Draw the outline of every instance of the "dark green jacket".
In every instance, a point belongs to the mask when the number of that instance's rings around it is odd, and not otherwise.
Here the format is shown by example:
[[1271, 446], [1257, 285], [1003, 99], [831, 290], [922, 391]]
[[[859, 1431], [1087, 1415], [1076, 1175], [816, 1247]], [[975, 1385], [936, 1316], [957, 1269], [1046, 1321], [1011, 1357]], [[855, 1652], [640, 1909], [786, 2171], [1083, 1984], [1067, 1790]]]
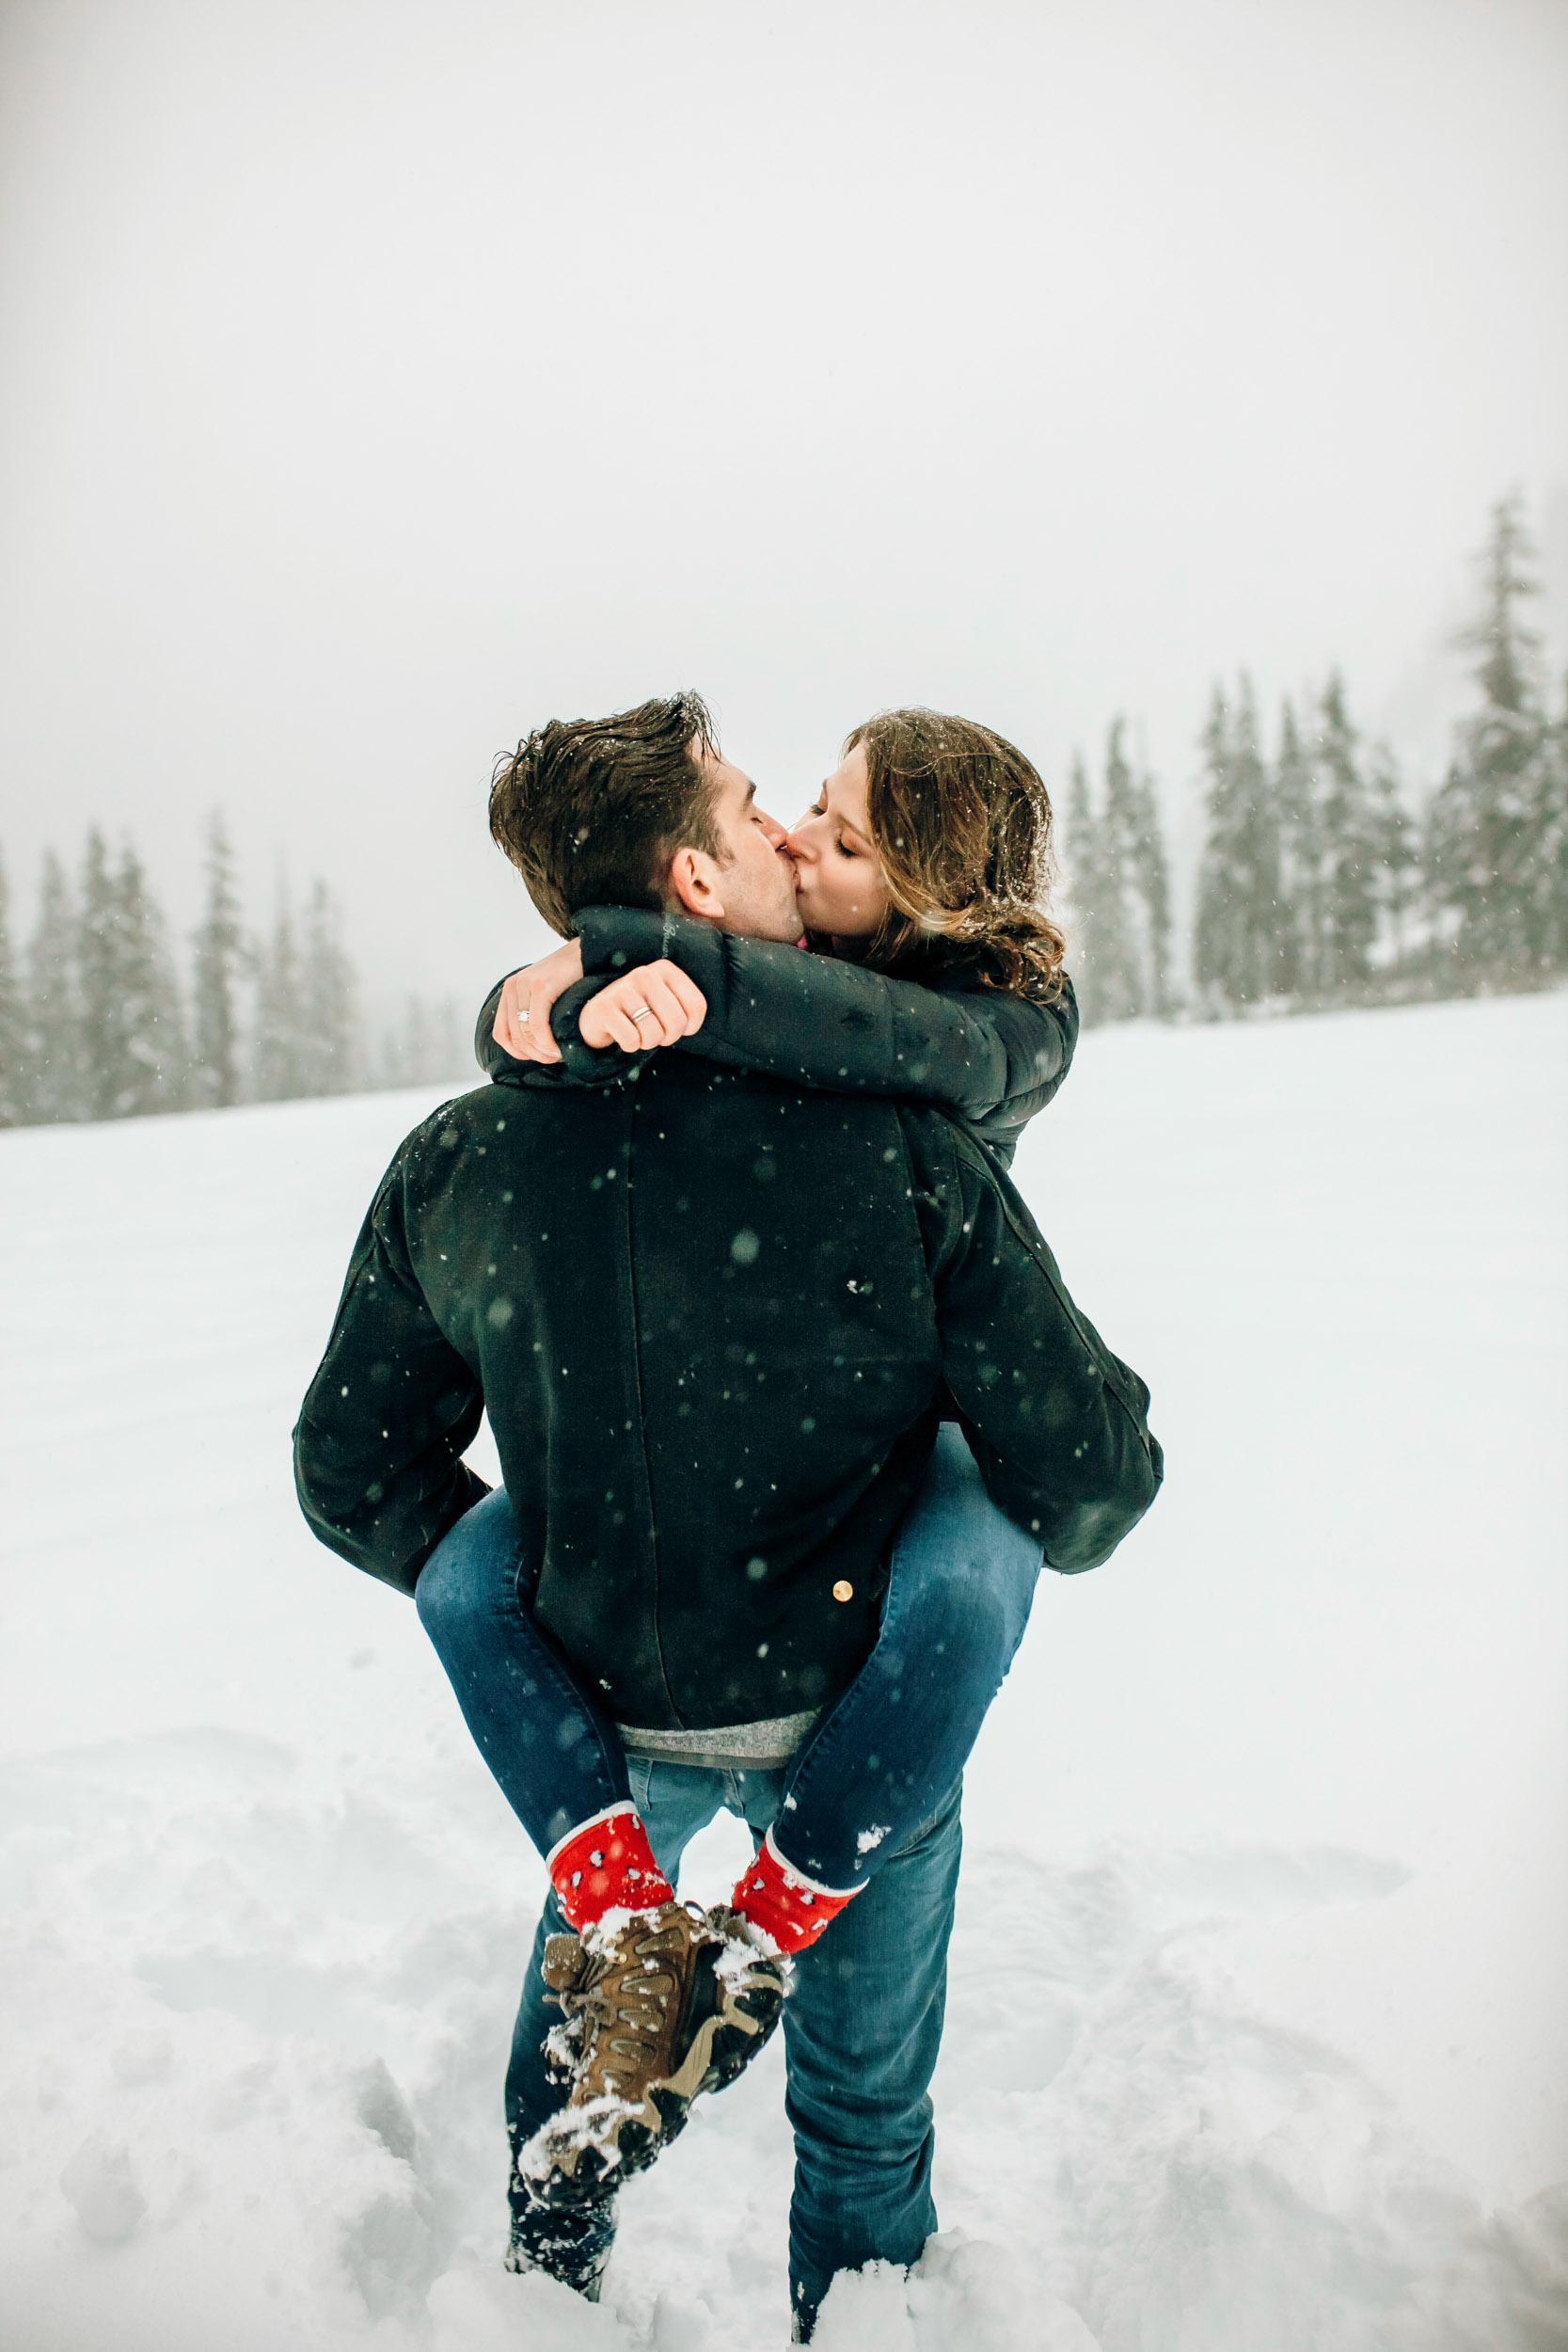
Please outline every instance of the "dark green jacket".
[[[581, 1006], [621, 970], [668, 956], [702, 989], [709, 1007], [703, 1027], [676, 1049], [698, 1057], [835, 1091], [873, 1093], [940, 1104], [958, 1116], [1009, 1166], [1022, 1127], [1051, 1101], [1068, 1073], [1078, 1034], [1078, 1013], [1069, 980], [1058, 1001], [1047, 1006], [980, 986], [959, 967], [918, 983], [792, 947], [732, 936], [708, 923], [628, 908], [586, 908], [577, 917], [585, 977], [559, 999], [551, 1018], [567, 1077], [597, 1084], [623, 1077], [650, 1057], [585, 1046], [577, 1028]], [[475, 1056], [492, 1076], [521, 1068], [491, 1037], [499, 983], [481, 1011], [475, 1032]]]
[[847, 1685], [875, 1640], [889, 1538], [924, 1469], [942, 1383], [955, 1399], [991, 1496], [1065, 1572], [1100, 1564], [1150, 1504], [1162, 1474], [1142, 1386], [1078, 1313], [1027, 1211], [988, 1153], [947, 1117], [918, 1106], [813, 1090], [668, 1052], [610, 1087], [578, 1087], [524, 1069], [448, 1105], [408, 1137], [382, 1183], [356, 1247], [332, 1336], [295, 1431], [297, 1491], [313, 1530], [346, 1559], [408, 1592], [436, 1541], [484, 1490], [460, 1459], [486, 1406], [525, 1547], [541, 1564], [535, 1615], [619, 1721], [696, 1728], [818, 1707]]

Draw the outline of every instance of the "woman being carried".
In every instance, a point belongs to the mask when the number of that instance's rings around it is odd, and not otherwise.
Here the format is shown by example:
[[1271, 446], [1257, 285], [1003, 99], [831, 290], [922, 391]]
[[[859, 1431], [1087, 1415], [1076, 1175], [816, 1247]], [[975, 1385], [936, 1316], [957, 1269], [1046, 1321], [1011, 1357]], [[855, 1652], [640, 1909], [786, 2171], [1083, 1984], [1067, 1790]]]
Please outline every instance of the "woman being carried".
[[[623, 1081], [646, 1055], [667, 1045], [816, 1088], [923, 1099], [962, 1119], [1006, 1166], [1024, 1123], [1051, 1100], [1069, 1066], [1078, 1025], [1059, 932], [1042, 911], [1052, 871], [1050, 799], [1036, 771], [1009, 743], [973, 723], [923, 711], [884, 713], [850, 735], [843, 763], [788, 840], [809, 954], [644, 908], [581, 909], [574, 940], [493, 992], [478, 1026], [482, 1061], [559, 1063], [561, 1083]], [[693, 1732], [617, 1725], [531, 1619], [536, 1564], [526, 1560], [505, 1490], [497, 1490], [452, 1529], [420, 1572], [416, 1601], [485, 1759], [542, 1853], [566, 1922], [581, 1935], [611, 1911], [643, 1910], [673, 1899], [641, 1826], [633, 1786], [670, 1764], [784, 1774], [780, 1808], [731, 1904], [752, 1942], [787, 1954], [808, 1946], [931, 1815], [958, 1777], [1023, 1631], [1041, 1560], [1040, 1542], [992, 1505], [959, 1426], [946, 1421], [893, 1545], [878, 1642], [853, 1683], [827, 1711]], [[545, 2203], [580, 2203], [615, 2171], [612, 2151], [592, 2152], [566, 2115], [529, 2158], [532, 2193]], [[583, 2052], [562, 2051], [581, 2079]]]

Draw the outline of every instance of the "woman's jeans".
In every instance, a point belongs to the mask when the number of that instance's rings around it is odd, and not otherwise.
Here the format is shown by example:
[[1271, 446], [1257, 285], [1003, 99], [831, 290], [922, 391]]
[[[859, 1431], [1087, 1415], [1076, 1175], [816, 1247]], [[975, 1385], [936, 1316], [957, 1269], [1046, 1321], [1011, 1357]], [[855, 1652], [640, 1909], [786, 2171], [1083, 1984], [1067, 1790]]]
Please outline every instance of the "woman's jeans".
[[[842, 1890], [869, 1882], [958, 1779], [1023, 1632], [1040, 1565], [1040, 1549], [991, 1504], [961, 1431], [942, 1423], [924, 1479], [896, 1534], [878, 1644], [852, 1683], [784, 1772], [773, 1841], [785, 1860], [824, 1885]], [[632, 1793], [615, 1725], [530, 1614], [536, 1565], [525, 1559], [505, 1489], [498, 1489], [461, 1519], [432, 1555], [418, 1579], [416, 1603], [487, 1765], [542, 1854], [579, 1823]]]

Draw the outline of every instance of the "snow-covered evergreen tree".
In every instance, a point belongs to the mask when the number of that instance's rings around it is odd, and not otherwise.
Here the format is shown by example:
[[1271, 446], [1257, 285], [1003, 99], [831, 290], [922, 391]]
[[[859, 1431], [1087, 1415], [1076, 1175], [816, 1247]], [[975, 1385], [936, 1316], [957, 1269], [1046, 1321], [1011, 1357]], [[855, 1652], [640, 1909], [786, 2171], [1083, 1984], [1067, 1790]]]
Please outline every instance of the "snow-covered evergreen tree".
[[1170, 1003], [1169, 948], [1171, 923], [1169, 876], [1153, 783], [1147, 771], [1134, 772], [1124, 751], [1125, 722], [1118, 716], [1109, 730], [1103, 796], [1097, 813], [1085, 761], [1076, 755], [1070, 772], [1066, 834], [1069, 895], [1082, 947], [1073, 961], [1073, 975], [1085, 1025], [1166, 1012]]
[[193, 1041], [192, 1100], [198, 1104], [229, 1105], [240, 1100], [239, 1010], [236, 987], [245, 957], [231, 853], [221, 814], [214, 810], [209, 823], [204, 915], [196, 935], [193, 969]]
[[96, 826], [89, 831], [83, 866], [76, 974], [79, 995], [79, 1046], [84, 1116], [106, 1120], [176, 1108], [183, 1101], [186, 1055], [177, 989], [166, 948], [164, 921], [151, 897], [140, 860], [128, 841], [123, 845], [118, 867], [111, 867], [103, 836]]
[[126, 1073], [130, 1041], [120, 986], [121, 965], [119, 900], [104, 838], [96, 824], [88, 832], [82, 871], [77, 970], [81, 1008], [81, 1047], [85, 1117], [94, 1120], [113, 1119]]
[[1153, 778], [1145, 767], [1140, 767], [1132, 793], [1132, 834], [1129, 861], [1143, 912], [1145, 956], [1145, 998], [1143, 1009], [1164, 1019], [1171, 1009], [1170, 944], [1172, 920], [1169, 868]]
[[383, 1089], [463, 1082], [471, 1071], [471, 1053], [454, 1001], [444, 998], [433, 1006], [417, 994], [408, 995], [398, 1028], [383, 1032], [376, 1082]]
[[1364, 993], [1370, 972], [1370, 953], [1378, 928], [1375, 831], [1371, 804], [1358, 762], [1358, 735], [1348, 716], [1341, 676], [1334, 671], [1319, 701], [1312, 744], [1322, 823], [1322, 967], [1318, 986], [1331, 995]]
[[1075, 942], [1070, 966], [1084, 1025], [1118, 1017], [1117, 977], [1126, 959], [1121, 904], [1104, 829], [1093, 808], [1086, 767], [1081, 754], [1074, 755], [1070, 774], [1064, 865]]
[[1541, 591], [1527, 568], [1533, 555], [1515, 495], [1496, 506], [1489, 539], [1479, 562], [1482, 583], [1481, 611], [1460, 641], [1474, 650], [1481, 706], [1459, 727], [1455, 757], [1433, 806], [1430, 843], [1432, 893], [1452, 923], [1451, 953], [1456, 974], [1464, 984], [1518, 985], [1562, 967], [1561, 763], [1560, 733], [1549, 723], [1537, 681], [1539, 640], [1523, 620], [1521, 607]]
[[1086, 769], [1082, 755], [1075, 752], [1071, 762], [1065, 831], [1060, 840], [1064, 890], [1069, 911], [1069, 959], [1083, 1025], [1093, 1026], [1092, 990], [1086, 972], [1091, 950], [1092, 908], [1097, 887], [1098, 849]]
[[417, 995], [407, 997], [399, 1029], [389, 1033], [385, 1041], [384, 1070], [390, 1086], [409, 1086], [423, 1082], [431, 1058], [432, 1045], [428, 1012], [422, 998]]
[[27, 1117], [34, 1122], [74, 1120], [87, 1117], [83, 1010], [79, 981], [80, 931], [67, 877], [52, 849], [43, 857], [38, 919], [28, 946], [25, 995], [25, 1056]]
[[338, 911], [324, 882], [318, 879], [313, 883], [304, 916], [301, 984], [301, 1091], [314, 1096], [351, 1091], [356, 1083], [357, 1025], [356, 974], [341, 942]]
[[256, 1032], [254, 1044], [253, 1092], [262, 1101], [295, 1099], [303, 1092], [308, 1054], [304, 1038], [304, 1011], [299, 947], [286, 883], [279, 878], [277, 908], [271, 938], [255, 949], [256, 991]]
[[1277, 982], [1281, 994], [1310, 997], [1323, 988], [1325, 965], [1323, 822], [1313, 765], [1302, 741], [1292, 701], [1287, 696], [1282, 705], [1278, 755], [1275, 766], [1275, 789], [1280, 837], [1280, 889], [1287, 918], [1280, 924]]
[[1088, 968], [1096, 1018], [1106, 1022], [1135, 1017], [1148, 1008], [1147, 948], [1135, 860], [1140, 813], [1132, 771], [1123, 750], [1124, 722], [1118, 717], [1112, 724], [1108, 737], [1104, 790], [1098, 834], [1099, 852], [1094, 923], [1094, 946]]
[[0, 1128], [22, 1124], [27, 1114], [27, 1080], [24, 1041], [24, 1008], [9, 921], [8, 885], [4, 865], [0, 862]]
[[[350, 1091], [365, 1082], [392, 1086], [462, 1084], [469, 1074], [468, 1030], [454, 1001], [409, 995], [402, 1017], [372, 1057], [361, 1051], [356, 975], [343, 944], [340, 913], [324, 881], [315, 880], [299, 921], [281, 881], [273, 932], [261, 946], [247, 945], [240, 932], [232, 861], [220, 818], [210, 828], [205, 915], [195, 936], [195, 999], [189, 1031], [163, 927], [141, 861], [128, 842], [113, 863], [100, 828], [88, 831], [78, 898], [52, 850], [43, 859], [38, 920], [19, 976], [4, 870], [0, 867], [0, 1124], [115, 1117], [234, 1101], [248, 1093], [268, 1101]], [[240, 1068], [238, 977], [253, 975], [258, 1008], [248, 1080]], [[199, 1042], [201, 1060], [192, 1069], [192, 1030]]]
[[1386, 984], [1398, 985], [1413, 948], [1412, 931], [1419, 911], [1421, 861], [1416, 823], [1405, 804], [1393, 755], [1385, 744], [1373, 746], [1367, 781], [1375, 859], [1375, 886], [1383, 949], [1382, 975]]
[[1075, 752], [1071, 762], [1065, 829], [1059, 843], [1066, 893], [1076, 919], [1075, 928], [1082, 928], [1084, 902], [1093, 898], [1098, 864], [1098, 847], [1086, 768], [1081, 753]]
[[1259, 749], [1255, 703], [1249, 679], [1243, 675], [1233, 706], [1216, 685], [1202, 739], [1208, 780], [1208, 831], [1199, 870], [1194, 965], [1200, 993], [1235, 1009], [1259, 1003], [1275, 993], [1279, 983], [1282, 938], [1289, 924], [1289, 910], [1280, 908], [1280, 845], [1277, 805]]
[[1542, 968], [1560, 973], [1568, 970], [1568, 683], [1565, 679], [1560, 717], [1544, 729], [1529, 776], [1530, 791], [1528, 818], [1532, 847], [1530, 930]]
[[114, 1116], [136, 1116], [181, 1107], [185, 1100], [188, 1056], [178, 990], [167, 948], [165, 922], [150, 894], [142, 864], [129, 842], [124, 843], [114, 880], [116, 978], [125, 1057], [114, 1101]]
[[356, 1083], [357, 1056], [356, 976], [341, 942], [340, 917], [325, 882], [312, 883], [302, 924], [297, 927], [286, 886], [280, 880], [277, 914], [271, 938], [253, 951], [257, 1013], [253, 1070], [253, 1091], [261, 1100], [283, 1100], [353, 1090]]

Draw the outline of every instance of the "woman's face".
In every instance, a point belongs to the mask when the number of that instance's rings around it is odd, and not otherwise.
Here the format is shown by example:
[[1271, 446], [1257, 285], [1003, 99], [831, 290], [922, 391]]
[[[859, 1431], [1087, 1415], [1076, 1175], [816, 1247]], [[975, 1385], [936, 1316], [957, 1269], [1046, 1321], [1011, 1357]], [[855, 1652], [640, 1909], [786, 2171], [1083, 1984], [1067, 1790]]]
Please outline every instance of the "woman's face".
[[842, 938], [866, 937], [877, 930], [890, 904], [879, 860], [872, 845], [867, 812], [868, 774], [865, 747], [858, 744], [822, 787], [814, 805], [786, 837], [785, 848], [797, 866], [797, 907], [804, 929]]

